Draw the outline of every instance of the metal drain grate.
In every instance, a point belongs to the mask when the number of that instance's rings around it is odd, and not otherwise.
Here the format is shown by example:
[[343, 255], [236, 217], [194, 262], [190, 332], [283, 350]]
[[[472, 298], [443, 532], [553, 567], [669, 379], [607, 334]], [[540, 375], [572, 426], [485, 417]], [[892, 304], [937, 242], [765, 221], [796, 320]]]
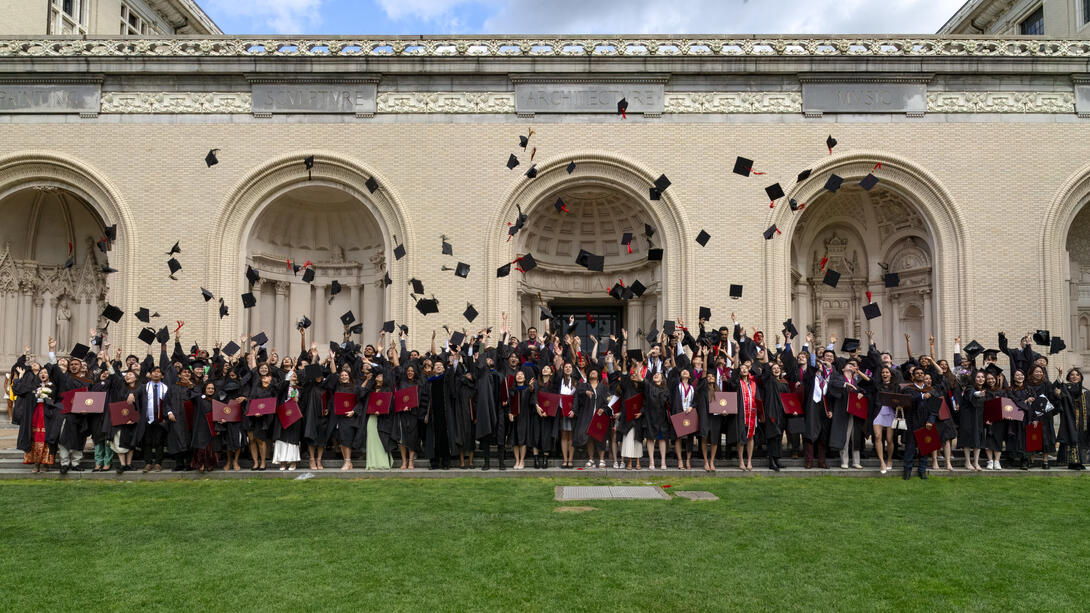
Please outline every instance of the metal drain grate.
[[563, 501], [579, 500], [656, 499], [668, 500], [669, 496], [660, 487], [654, 486], [556, 486], [555, 499]]

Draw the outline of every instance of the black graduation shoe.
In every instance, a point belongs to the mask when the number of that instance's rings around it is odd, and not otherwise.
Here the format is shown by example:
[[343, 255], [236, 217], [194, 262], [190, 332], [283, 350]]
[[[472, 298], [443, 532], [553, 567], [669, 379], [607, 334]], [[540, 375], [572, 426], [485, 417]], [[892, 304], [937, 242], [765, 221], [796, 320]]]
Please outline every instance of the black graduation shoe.
[[62, 475], [66, 475], [69, 470], [69, 466], [66, 464], [67, 465], [62, 465], [60, 469], [60, 474]]
[[768, 460], [768, 464], [770, 469], [776, 472], [780, 472], [780, 467], [776, 464], [775, 458], [769, 457]]
[[903, 475], [903, 480], [907, 480], [906, 481], [911, 479], [911, 472], [909, 471], [905, 471]]
[[926, 472], [923, 472], [919, 473], [919, 478], [922, 480], [927, 480], [928, 478], [928, 476]]
[[1049, 463], [1046, 461], [1045, 460], [1042, 464], [1042, 469], [1045, 470], [1049, 470], [1050, 468]]

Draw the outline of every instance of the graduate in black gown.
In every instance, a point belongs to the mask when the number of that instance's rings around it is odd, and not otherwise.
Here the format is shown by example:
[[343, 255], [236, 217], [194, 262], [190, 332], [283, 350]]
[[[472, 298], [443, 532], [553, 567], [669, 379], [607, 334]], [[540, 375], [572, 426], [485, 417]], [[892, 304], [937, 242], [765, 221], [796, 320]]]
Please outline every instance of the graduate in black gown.
[[510, 438], [514, 455], [514, 470], [524, 470], [527, 446], [532, 444], [533, 420], [537, 403], [535, 381], [527, 378], [526, 370], [519, 369], [513, 374], [510, 385], [506, 380], [504, 384], [506, 391], [507, 400], [503, 413], [508, 422], [511, 433]]
[[907, 388], [905, 393], [912, 397], [912, 406], [905, 411], [907, 429], [905, 440], [904, 479], [910, 480], [914, 464], [917, 469], [921, 479], [927, 479], [927, 458], [918, 455], [916, 447], [914, 432], [922, 427], [934, 431], [938, 416], [941, 397], [934, 394], [932, 388], [926, 385], [926, 374], [923, 368], [915, 366], [910, 369], [912, 385]]
[[193, 405], [193, 424], [190, 445], [192, 452], [192, 463], [199, 472], [210, 472], [218, 467], [218, 453], [220, 449], [220, 439], [216, 436], [215, 425], [212, 418], [212, 402], [217, 399], [218, 393], [214, 382], [204, 382], [199, 394], [194, 394], [191, 401]]
[[1085, 470], [1088, 450], [1090, 450], [1090, 391], [1083, 387], [1083, 377], [1080, 369], [1072, 368], [1067, 373], [1064, 382], [1057, 380], [1054, 384], [1059, 391], [1060, 428], [1057, 437], [1061, 445], [1060, 463], [1066, 463], [1070, 470]]
[[[484, 454], [483, 470], [490, 470], [491, 446], [496, 444], [499, 470], [506, 470], [504, 462], [507, 419], [503, 412], [503, 404], [501, 399], [503, 378], [496, 368], [496, 350], [479, 350], [473, 370], [476, 383], [475, 410], [476, 421], [475, 426], [475, 437], [479, 442]], [[489, 337], [486, 331], [481, 346], [487, 345]]]
[[958, 447], [964, 451], [967, 470], [982, 471], [979, 463], [980, 452], [984, 445], [984, 432], [983, 415], [985, 405], [989, 399], [989, 395], [985, 388], [986, 376], [983, 371], [977, 370], [971, 373], [971, 384], [964, 388], [958, 406], [957, 416], [958, 424]]
[[[114, 426], [108, 414], [103, 421], [103, 428], [106, 440], [118, 458], [117, 475], [133, 470], [132, 462], [135, 450], [139, 442], [135, 435], [138, 424], [122, 424]], [[137, 399], [141, 394], [136, 371], [125, 371], [123, 378], [112, 372], [113, 383], [107, 395], [107, 405], [116, 402], [126, 402], [131, 410], [139, 414]]]
[[433, 371], [427, 382], [429, 388], [427, 410], [425, 419], [426, 427], [426, 435], [425, 452], [430, 461], [430, 469], [450, 469], [450, 443], [448, 437], [447, 417], [449, 413], [449, 405], [453, 404], [450, 381], [453, 377], [447, 378], [445, 366], [441, 360], [433, 362]]
[[[354, 445], [360, 432], [365, 430], [363, 426], [364, 409], [363, 398], [363, 388], [352, 380], [348, 366], [343, 366], [339, 371], [336, 378], [331, 377], [325, 380], [329, 391], [326, 407], [334, 423], [333, 431], [338, 443], [343, 461], [341, 471], [351, 470], [353, 466], [351, 457]], [[352, 409], [346, 413], [338, 415], [334, 407], [335, 397], [337, 393], [350, 395], [356, 400]]]
[[577, 416], [573, 434], [573, 443], [576, 447], [585, 446], [588, 454], [587, 469], [594, 466], [596, 451], [598, 459], [598, 468], [605, 468], [605, 456], [608, 438], [600, 443], [588, 435], [588, 429], [593, 418], [597, 415], [605, 415], [612, 418], [612, 412], [608, 406], [608, 400], [610, 396], [608, 385], [600, 381], [600, 371], [596, 365], [589, 365], [587, 375], [587, 381], [582, 382], [578, 385], [576, 397]]

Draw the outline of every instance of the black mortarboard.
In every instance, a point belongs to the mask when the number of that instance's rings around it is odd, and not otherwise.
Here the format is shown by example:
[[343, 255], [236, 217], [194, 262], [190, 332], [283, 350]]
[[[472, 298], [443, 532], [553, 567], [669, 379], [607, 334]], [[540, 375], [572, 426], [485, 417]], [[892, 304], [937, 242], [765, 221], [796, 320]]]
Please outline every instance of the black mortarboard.
[[976, 340], [972, 340], [964, 347], [964, 351], [970, 360], [975, 359], [975, 357], [984, 351], [984, 348]]
[[155, 341], [156, 335], [154, 329], [150, 328], [143, 328], [138, 335], [138, 339], [142, 342], [149, 345]]
[[458, 347], [464, 342], [465, 338], [465, 334], [461, 331], [455, 330], [451, 335], [449, 342], [450, 347]]
[[654, 182], [654, 186], [660, 193], [665, 192], [668, 187], [672, 184], [665, 174], [661, 174]]
[[706, 246], [711, 237], [705, 230], [701, 230], [699, 234], [697, 235], [696, 240], [702, 247]]
[[434, 299], [419, 299], [416, 304], [417, 309], [422, 315], [426, 315], [430, 313], [438, 313], [438, 302]]
[[247, 265], [246, 273], [246, 277], [251, 287], [260, 279], [260, 275], [256, 269], [249, 265]]
[[628, 288], [631, 292], [631, 293], [637, 297], [642, 297], [646, 290], [646, 287], [637, 279], [632, 282]]
[[378, 190], [379, 186], [377, 182], [374, 177], [369, 177], [365, 183], [366, 188], [368, 189], [370, 193], [374, 193]]
[[540, 306], [540, 320], [543, 321], [549, 320], [553, 318], [553, 314], [549, 308], [545, 306]]
[[303, 272], [302, 280], [306, 283], [310, 283], [314, 280], [315, 276], [315, 272], [313, 268], [307, 267]]
[[65, 261], [64, 268], [69, 269], [73, 267], [75, 262], [75, 256], [74, 254], [69, 256], [67, 260]]
[[97, 241], [96, 245], [100, 251], [105, 255], [108, 251], [109, 244], [105, 236], [103, 238]]
[[661, 192], [654, 187], [649, 187], [649, 200], [653, 201], [657, 201], [661, 200]]
[[144, 323], [150, 323], [150, 311], [146, 308], [142, 307], [138, 309], [135, 315], [138, 320]]
[[900, 282], [900, 278], [898, 273], [888, 273], [883, 276], [884, 283], [886, 288], [895, 288], [899, 286]]
[[1032, 339], [1036, 345], [1046, 346], [1050, 345], [1051, 339], [1050, 332], [1047, 330], [1038, 330], [1032, 335]]
[[104, 263], [99, 270], [105, 274], [109, 274], [114, 273], [119, 271], [116, 269], [111, 267], [108, 263]]
[[175, 273], [179, 271], [182, 267], [179, 261], [175, 258], [171, 258], [168, 262], [168, 267], [170, 271], [170, 276], [173, 280]]
[[631, 244], [634, 239], [633, 232], [624, 232], [621, 239], [620, 243], [630, 248]]
[[653, 326], [651, 331], [649, 331], [645, 338], [649, 345], [654, 346], [658, 341], [660, 332]]
[[766, 193], [770, 201], [774, 201], [785, 196], [785, 194], [782, 188], [779, 183], [775, 183], [765, 188]]
[[164, 344], [168, 342], [170, 338], [170, 334], [167, 327], [164, 326], [156, 333], [155, 338], [160, 344]]
[[831, 154], [832, 149], [837, 145], [837, 140], [830, 135], [826, 139], [826, 144]]
[[355, 322], [355, 317], [353, 312], [350, 310], [340, 316], [340, 320], [343, 326], [348, 326]]
[[399, 327], [401, 331], [405, 334], [409, 334], [409, 328], [406, 324], [401, 324]]
[[575, 261], [576, 264], [583, 267], [587, 267], [587, 259], [592, 253], [584, 249], [580, 249]]
[[771, 240], [779, 231], [776, 225], [774, 224], [763, 232], [763, 235], [766, 240]]
[[558, 197], [554, 203], [554, 207], [558, 212], [567, 212], [566, 204], [564, 202], [562, 198]]
[[206, 163], [208, 168], [219, 163], [216, 153], [220, 149], [210, 149], [205, 158]]
[[107, 304], [101, 315], [106, 319], [115, 323], [117, 323], [124, 314], [122, 310], [115, 306]]
[[798, 331], [791, 318], [790, 318], [783, 323], [783, 329], [790, 334], [793, 338], [798, 336]]
[[315, 161], [315, 155], [311, 155], [304, 158], [305, 169], [309, 171], [313, 168]]
[[734, 165], [733, 173], [748, 177], [752, 170], [753, 164], [753, 160], [738, 156]]
[[840, 273], [831, 269], [827, 269], [823, 281], [824, 284], [834, 288], [836, 287], [839, 281], [840, 277]]
[[169, 256], [176, 254], [181, 252], [180, 247], [180, 242], [177, 242], [172, 246], [171, 250], [166, 254]]
[[466, 278], [470, 271], [470, 265], [463, 262], [459, 262], [455, 269], [455, 275], [462, 278]]
[[513, 169], [518, 166], [520, 162], [514, 154], [510, 154], [506, 165], [508, 169]]
[[711, 319], [712, 313], [711, 308], [702, 306], [699, 308], [699, 312], [698, 319], [701, 319], [707, 321]]
[[676, 322], [672, 320], [664, 320], [663, 325], [663, 331], [668, 337], [673, 335], [676, 329]]
[[529, 138], [528, 136], [520, 135], [519, 136], [519, 146], [524, 149], [526, 148], [528, 144]]
[[811, 169], [807, 169], [797, 174], [797, 182], [801, 182], [808, 178], [811, 174], [812, 170]]
[[330, 287], [330, 296], [327, 302], [329, 304], [331, 304], [335, 296], [340, 293], [342, 289], [341, 284], [336, 280], [332, 280]]
[[649, 224], [645, 223], [645, 236], [650, 239], [655, 233], [655, 228]]
[[362, 321], [352, 326], [348, 329], [350, 334], [362, 334], [363, 330], [363, 326]]
[[642, 361], [643, 357], [643, 353], [641, 349], [630, 349], [626, 352], [627, 354], [627, 358], [631, 361]]
[[312, 324], [311, 320], [306, 316], [304, 315], [301, 320], [297, 324], [297, 329], [303, 330], [309, 328]]
[[861, 180], [859, 184], [864, 190], [869, 191], [878, 184], [879, 180], [873, 173], [870, 173]]
[[793, 211], [798, 211], [800, 207], [800, 205], [796, 199], [790, 199], [789, 202], [790, 209]]
[[664, 249], [660, 248], [650, 248], [647, 253], [647, 259], [650, 261], [661, 261], [663, 258]]
[[626, 99], [627, 98], [623, 98], [617, 102], [617, 114], [624, 115], [628, 108], [628, 103]]
[[293, 276], [297, 276], [299, 271], [302, 270], [302, 267], [295, 263], [289, 260], [289, 264], [293, 272]]
[[531, 179], [535, 178], [538, 174], [538, 170], [536, 168], [536, 164], [532, 164], [530, 168], [524, 173], [526, 177]]
[[240, 349], [240, 347], [235, 341], [230, 341], [222, 348], [222, 352], [229, 357], [233, 357]]
[[736, 299], [742, 297], [743, 290], [743, 286], [739, 284], [731, 284], [729, 287], [729, 296]]
[[528, 253], [518, 259], [519, 263], [519, 267], [522, 271], [524, 273], [528, 272], [537, 266], [537, 263], [532, 254]]
[[994, 363], [989, 363], [984, 370], [987, 373], [989, 373], [998, 378], [1002, 373], [1003, 369], [998, 366]]
[[511, 264], [509, 263], [497, 268], [496, 274], [497, 278], [505, 277], [509, 275], [511, 270]]
[[395, 247], [393, 253], [395, 257], [395, 260], [399, 260], [403, 258], [406, 254], [405, 248], [403, 244], [400, 244]]
[[395, 328], [395, 320], [384, 321], [383, 325], [382, 330], [388, 333], [394, 332]]
[[844, 352], [849, 353], [856, 351], [860, 348], [860, 343], [859, 339], [849, 338], [845, 338], [843, 341], [841, 350]]
[[412, 285], [413, 291], [412, 293], [417, 294], [423, 294], [424, 290], [424, 286], [421, 280], [414, 278], [410, 280], [410, 284]]
[[576, 163], [574, 161], [570, 162], [566, 168], [567, 173], [569, 174], [573, 173], [576, 167]]
[[983, 352], [984, 357], [986, 360], [991, 359], [997, 359], [999, 351], [996, 349], [984, 349]]
[[475, 320], [479, 313], [472, 304], [468, 304], [463, 314], [467, 321], [471, 323]]
[[589, 271], [602, 272], [604, 269], [604, 265], [605, 257], [600, 255], [593, 254], [589, 254], [586, 259], [586, 266]]
[[201, 289], [201, 293], [203, 297], [205, 302], [209, 301], [214, 297], [212, 293], [206, 289], [202, 287]]
[[248, 292], [241, 295], [244, 308], [251, 308], [255, 306], [257, 301], [253, 293]]
[[444, 236], [441, 240], [441, 251], [443, 255], [453, 255], [452, 245], [447, 241]]
[[839, 176], [835, 174], [831, 174], [828, 178], [824, 186], [824, 189], [835, 193], [840, 187], [844, 180]]
[[1055, 336], [1050, 338], [1050, 346], [1049, 353], [1050, 355], [1058, 353], [1066, 349], [1066, 345], [1062, 338]]
[[229, 310], [222, 297], [221, 299], [220, 297], [219, 316], [221, 319], [229, 314]]
[[265, 332], [260, 332], [250, 340], [254, 342], [259, 346], [265, 345], [268, 341], [268, 338]]
[[878, 303], [871, 303], [863, 306], [862, 309], [865, 316], [868, 320], [874, 319], [881, 316], [881, 312]]
[[618, 300], [622, 300], [622, 293], [625, 288], [619, 283], [615, 283], [608, 292], [608, 295]]

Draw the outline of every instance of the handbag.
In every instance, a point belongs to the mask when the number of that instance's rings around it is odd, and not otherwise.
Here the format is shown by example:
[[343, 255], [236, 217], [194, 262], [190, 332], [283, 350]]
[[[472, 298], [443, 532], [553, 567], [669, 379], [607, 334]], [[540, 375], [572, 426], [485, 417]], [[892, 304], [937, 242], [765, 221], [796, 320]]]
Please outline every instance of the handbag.
[[892, 424], [893, 429], [902, 431], [907, 430], [907, 425], [904, 417], [902, 408], [898, 407], [896, 410], [895, 417]]

